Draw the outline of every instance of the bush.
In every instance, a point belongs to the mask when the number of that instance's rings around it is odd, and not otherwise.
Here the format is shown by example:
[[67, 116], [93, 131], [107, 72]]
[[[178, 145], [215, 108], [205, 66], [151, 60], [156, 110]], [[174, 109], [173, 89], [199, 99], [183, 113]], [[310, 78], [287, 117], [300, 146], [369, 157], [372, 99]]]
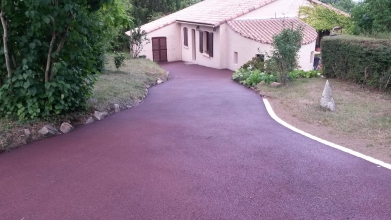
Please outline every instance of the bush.
[[123, 66], [124, 61], [126, 58], [124, 54], [125, 53], [115, 53], [114, 58], [114, 63], [117, 69], [119, 69], [119, 67]]
[[290, 79], [295, 80], [293, 79], [304, 78], [315, 78], [321, 76], [321, 73], [318, 71], [312, 70], [308, 71], [300, 70], [294, 70], [290, 72], [288, 76], [289, 76]]
[[242, 66], [241, 69], [248, 69], [249, 67], [262, 71], [260, 72], [264, 72], [265, 68], [265, 64], [262, 60], [261, 58], [256, 56], [257, 57], [251, 58], [253, 59], [249, 61]]
[[242, 84], [248, 87], [251, 87], [256, 85], [260, 83], [260, 82], [264, 82], [268, 84], [272, 83], [277, 81], [277, 77], [271, 74], [267, 74], [258, 70], [254, 70], [250, 67], [246, 69], [241, 68], [235, 72], [234, 73], [232, 77], [233, 80]]
[[391, 40], [385, 40], [348, 36], [339, 36], [335, 37], [324, 37], [321, 43], [322, 51], [322, 61], [324, 74], [326, 77], [346, 79], [360, 84], [372, 86], [383, 90], [390, 89], [391, 77]]
[[271, 56], [269, 56], [269, 59], [272, 60], [273, 65], [278, 69], [279, 81], [283, 84], [285, 84], [288, 77], [288, 73], [295, 69], [297, 66], [298, 53], [301, 47], [301, 43], [303, 38], [303, 27], [299, 26], [294, 28], [293, 23], [290, 28], [288, 27], [284, 28], [279, 34], [273, 36], [273, 49]]

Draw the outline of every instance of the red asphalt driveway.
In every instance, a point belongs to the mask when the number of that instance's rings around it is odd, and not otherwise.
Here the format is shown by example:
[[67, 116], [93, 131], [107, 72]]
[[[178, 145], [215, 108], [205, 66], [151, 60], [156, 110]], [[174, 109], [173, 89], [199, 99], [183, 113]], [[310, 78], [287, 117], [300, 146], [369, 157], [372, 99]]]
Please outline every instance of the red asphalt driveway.
[[293, 132], [273, 121], [267, 113], [261, 98], [253, 92], [231, 81], [231, 71], [213, 69], [180, 63], [170, 63], [162, 66], [171, 72], [170, 81], [151, 89], [149, 95], [141, 105], [111, 116], [102, 121], [78, 128], [75, 132], [36, 142], [0, 156], [0, 219], [28, 220], [33, 219], [391, 219], [391, 171], [321, 144]]

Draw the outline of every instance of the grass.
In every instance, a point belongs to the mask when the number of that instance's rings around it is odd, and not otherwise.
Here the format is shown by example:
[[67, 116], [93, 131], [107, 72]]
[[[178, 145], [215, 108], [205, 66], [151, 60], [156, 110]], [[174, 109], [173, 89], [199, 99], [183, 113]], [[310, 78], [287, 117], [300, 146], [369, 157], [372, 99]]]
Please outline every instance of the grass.
[[[335, 79], [329, 79], [337, 108], [336, 112], [327, 111], [320, 107], [320, 99], [326, 80], [321, 78], [313, 78], [311, 79], [300, 79], [293, 82], [286, 86], [279, 88], [274, 88], [260, 84], [256, 88], [259, 93], [268, 97], [275, 98], [273, 107], [278, 107], [292, 118], [296, 118], [308, 124], [316, 125], [328, 129], [328, 133], [335, 136], [343, 136], [347, 139], [352, 140], [348, 147], [354, 149], [359, 145], [363, 144], [367, 147], [377, 148], [376, 149], [374, 156], [390, 161], [391, 153], [391, 95], [386, 93], [382, 93], [364, 88], [358, 85]], [[358, 143], [353, 140], [360, 142], [364, 141], [366, 143]], [[356, 150], [363, 151], [363, 149], [357, 149]]]
[[99, 78], [94, 89], [94, 95], [91, 102], [89, 103], [91, 108], [101, 111], [111, 110], [114, 104], [119, 104], [122, 108], [126, 108], [127, 105], [133, 105], [138, 103], [145, 96], [146, 90], [149, 86], [154, 85], [158, 79], [167, 80], [167, 75], [165, 71], [156, 64], [146, 59], [129, 59], [125, 60], [124, 65], [117, 70], [115, 67], [112, 56], [109, 56], [107, 60], [104, 73]]
[[[38, 132], [45, 124], [51, 124], [59, 128], [62, 122], [67, 122], [71, 123], [75, 126], [85, 123], [86, 119], [91, 115], [94, 110], [113, 112], [114, 104], [119, 104], [122, 109], [126, 108], [129, 105], [133, 106], [138, 104], [145, 96], [147, 88], [156, 84], [158, 79], [166, 81], [168, 77], [167, 73], [155, 63], [146, 59], [126, 59], [123, 66], [117, 70], [114, 64], [112, 55], [108, 55], [105, 66], [105, 70], [98, 78], [94, 88], [94, 95], [89, 101], [89, 112], [76, 112], [60, 116], [55, 116], [47, 120], [41, 119], [22, 123], [15, 120], [0, 118], [0, 153], [25, 144], [31, 141], [43, 138]], [[32, 135], [30, 139], [25, 138], [24, 129], [29, 129]]]

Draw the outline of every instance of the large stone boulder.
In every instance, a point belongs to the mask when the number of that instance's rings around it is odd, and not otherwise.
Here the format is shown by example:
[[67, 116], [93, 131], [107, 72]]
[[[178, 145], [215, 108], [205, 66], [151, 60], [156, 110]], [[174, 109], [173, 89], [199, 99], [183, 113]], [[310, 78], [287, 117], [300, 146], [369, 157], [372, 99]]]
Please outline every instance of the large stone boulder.
[[95, 111], [93, 116], [95, 120], [98, 120], [99, 121], [105, 118], [108, 114], [107, 112], [103, 112]]
[[63, 123], [62, 123], [60, 127], [60, 131], [65, 134], [68, 133], [72, 132], [74, 129], [74, 127], [70, 124], [66, 122], [65, 122]]
[[117, 113], [121, 111], [120, 108], [121, 107], [117, 104], [114, 104], [114, 109], [115, 113]]
[[335, 111], [336, 109], [335, 101], [334, 100], [332, 94], [331, 88], [328, 80], [327, 80], [323, 91], [322, 96], [320, 100], [320, 103], [322, 107], [331, 111]]

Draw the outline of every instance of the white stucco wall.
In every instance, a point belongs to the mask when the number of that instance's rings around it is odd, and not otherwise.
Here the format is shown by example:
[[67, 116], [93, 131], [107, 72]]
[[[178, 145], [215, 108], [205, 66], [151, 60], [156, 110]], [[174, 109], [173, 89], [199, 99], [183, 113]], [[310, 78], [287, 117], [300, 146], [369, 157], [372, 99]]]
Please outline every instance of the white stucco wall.
[[258, 19], [271, 18], [292, 17], [298, 17], [298, 15], [299, 7], [310, 4], [308, 0], [278, 0], [276, 1], [271, 3], [267, 5], [242, 16], [237, 19]]
[[312, 70], [313, 68], [313, 54], [315, 46], [316, 41], [306, 45], [302, 45], [301, 49], [299, 52], [299, 58], [298, 63], [300, 67], [300, 69], [307, 71]]
[[[262, 44], [244, 37], [238, 34], [229, 27], [227, 32], [229, 39], [228, 47], [228, 52], [226, 57], [227, 63], [227, 68], [234, 71], [241, 67], [244, 64], [250, 60], [258, 54], [258, 48], [262, 55], [266, 52], [270, 52], [272, 46], [267, 44]], [[235, 65], [235, 52], [239, 53], [238, 54], [238, 61]]]
[[143, 51], [139, 54], [141, 55], [145, 55], [148, 59], [153, 60], [152, 48], [152, 38], [157, 37], [166, 37], [167, 39], [167, 54], [168, 62], [179, 61], [181, 60], [182, 56], [181, 57], [182, 51], [182, 42], [180, 38], [181, 34], [180, 25], [176, 23], [167, 26], [147, 34], [147, 36], [151, 41], [149, 44], [144, 45]]
[[[182, 60], [188, 62], [192, 62], [196, 64], [217, 69], [222, 69], [226, 67], [221, 65], [222, 61], [221, 52], [225, 50], [221, 50], [221, 45], [220, 32], [221, 28], [219, 27], [214, 30], [210, 27], [200, 26], [198, 30], [196, 25], [186, 24], [181, 24], [181, 37], [180, 41], [182, 49]], [[199, 31], [205, 31], [213, 33], [214, 42], [213, 43], [213, 57], [210, 57], [205, 54], [201, 53], [199, 49], [200, 43], [199, 35], [200, 35]], [[183, 30], [184, 26], [188, 28], [188, 47], [184, 46], [183, 41], [184, 43], [183, 36], [184, 38]], [[193, 60], [193, 43], [192, 30], [196, 30], [195, 39], [195, 44], [196, 58], [197, 59]]]
[[[267, 54], [265, 53], [271, 54], [272, 46], [268, 44], [263, 44], [249, 39], [242, 36], [233, 31], [230, 27], [228, 31], [229, 42], [228, 46], [228, 50], [226, 58], [228, 65], [225, 67], [234, 71], [247, 62], [253, 58], [257, 54]], [[303, 45], [299, 52], [299, 58], [298, 62], [301, 69], [308, 71], [313, 69], [313, 59], [312, 54], [314, 51], [315, 45], [315, 41], [307, 45]], [[239, 53], [238, 54], [238, 61], [235, 65], [235, 52]]]

